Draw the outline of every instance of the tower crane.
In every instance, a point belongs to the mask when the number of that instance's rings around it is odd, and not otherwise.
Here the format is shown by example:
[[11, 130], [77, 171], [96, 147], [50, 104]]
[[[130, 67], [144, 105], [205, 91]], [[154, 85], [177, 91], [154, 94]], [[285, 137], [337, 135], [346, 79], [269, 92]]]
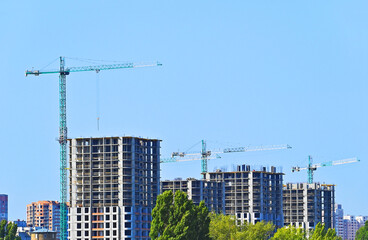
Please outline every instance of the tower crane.
[[313, 178], [314, 172], [315, 170], [316, 172], [317, 168], [331, 166], [346, 164], [351, 163], [360, 162], [360, 160], [356, 158], [342, 159], [343, 160], [330, 161], [321, 163], [313, 164], [312, 161], [312, 157], [310, 156], [308, 156], [308, 166], [306, 167], [301, 167], [295, 166], [297, 167], [292, 167], [292, 172], [298, 172], [302, 170], [307, 170], [308, 176], [308, 183], [313, 183]]
[[133, 68], [146, 67], [163, 66], [159, 62], [143, 64], [130, 63], [112, 64], [97, 65], [93, 66], [69, 67], [65, 67], [65, 58], [60, 56], [60, 68], [56, 70], [45, 71], [35, 70], [26, 70], [25, 74], [26, 76], [31, 75], [37, 76], [45, 74], [59, 74], [59, 139], [58, 139], [60, 146], [60, 215], [60, 240], [67, 240], [67, 205], [66, 207], [67, 199], [67, 129], [66, 106], [66, 76], [73, 72], [77, 72], [94, 71], [98, 72], [102, 70], [109, 70], [118, 69]]
[[240, 152], [264, 151], [269, 150], [291, 149], [291, 146], [287, 145], [288, 144], [280, 145], [258, 146], [251, 147], [253, 146], [244, 147], [226, 148], [213, 151], [207, 150], [206, 141], [202, 140], [202, 152], [195, 152], [191, 153], [185, 152], [173, 152], [169, 158], [162, 158], [160, 163], [180, 162], [184, 161], [188, 161], [201, 160], [201, 167], [202, 173], [206, 173], [208, 169], [207, 168], [207, 164], [208, 160], [212, 159], [221, 158], [221, 154]]

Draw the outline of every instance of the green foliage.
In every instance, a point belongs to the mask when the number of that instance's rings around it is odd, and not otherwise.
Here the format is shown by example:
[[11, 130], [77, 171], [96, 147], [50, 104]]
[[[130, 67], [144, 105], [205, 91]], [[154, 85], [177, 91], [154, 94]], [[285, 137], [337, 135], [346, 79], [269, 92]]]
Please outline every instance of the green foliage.
[[356, 238], [354, 239], [359, 240], [368, 240], [368, 221], [366, 221], [364, 226], [359, 229], [356, 234]]
[[269, 239], [273, 232], [275, 227], [272, 223], [259, 222], [254, 225], [252, 224], [237, 225], [236, 221], [234, 216], [228, 216], [220, 214], [219, 215], [211, 214], [210, 232], [209, 235], [212, 239], [219, 240], [244, 240], [248, 239], [257, 240]]
[[306, 233], [304, 229], [302, 228], [297, 228], [293, 226], [286, 226], [282, 228], [279, 228], [272, 238], [270, 239], [275, 240], [307, 240]]
[[340, 240], [341, 238], [336, 235], [335, 229], [330, 229], [326, 230], [324, 225], [320, 223], [318, 223], [315, 228], [311, 233], [311, 235], [309, 238], [309, 240]]
[[239, 227], [241, 231], [237, 234], [238, 238], [238, 239], [243, 240], [251, 239], [258, 240], [265, 240], [269, 239], [272, 235], [274, 231], [275, 227], [272, 223], [269, 222], [267, 223], [263, 221], [262, 222], [258, 222], [255, 224], [245, 224]]
[[2, 220], [0, 224], [0, 240], [1, 240], [5, 237], [6, 227], [7, 222], [6, 220]]
[[9, 223], [5, 220], [2, 220], [0, 224], [0, 240], [20, 240], [22, 239], [18, 236], [16, 236], [17, 228], [17, 224], [14, 224], [10, 222]]
[[193, 202], [189, 200], [184, 192], [178, 190], [174, 195], [171, 191], [167, 191], [158, 196], [156, 205], [152, 212], [152, 219], [150, 235], [152, 240], [184, 240], [188, 239], [193, 240], [209, 240], [208, 236], [210, 220], [207, 208], [202, 201], [199, 206], [195, 206]]
[[209, 228], [209, 235], [211, 239], [222, 240], [232, 240], [236, 239], [237, 231], [238, 233], [238, 228], [236, 225], [236, 221], [234, 217], [228, 215], [218, 214], [211, 213], [210, 216], [211, 220]]

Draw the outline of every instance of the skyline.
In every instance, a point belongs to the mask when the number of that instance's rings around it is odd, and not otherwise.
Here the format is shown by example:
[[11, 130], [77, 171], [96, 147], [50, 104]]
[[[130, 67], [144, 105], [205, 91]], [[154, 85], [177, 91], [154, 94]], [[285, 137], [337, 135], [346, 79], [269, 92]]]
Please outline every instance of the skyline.
[[[67, 77], [67, 112], [69, 137], [134, 135], [162, 139], [162, 157], [169, 156], [173, 151], [186, 150], [202, 139], [208, 140], [208, 149], [233, 146], [288, 144], [294, 148], [287, 150], [232, 154], [217, 160], [210, 160], [208, 169], [239, 164], [281, 166], [285, 173], [284, 182], [307, 182], [307, 172], [291, 173], [291, 166], [306, 166], [308, 155], [313, 155], [314, 164], [358, 156], [360, 163], [318, 169], [314, 174], [315, 181], [336, 184], [336, 202], [342, 204], [346, 212], [352, 215], [368, 215], [368, 193], [362, 191], [367, 163], [368, 151], [365, 147], [368, 115], [363, 108], [366, 102], [368, 50], [367, 16], [364, 11], [368, 3], [361, 1], [290, 2], [246, 3], [237, 0], [231, 4], [216, 2], [199, 2], [173, 3], [169, 1], [101, 4], [92, 0], [88, 5], [67, 0], [64, 5], [41, 1], [32, 4], [26, 1], [7, 2], [0, 12], [3, 36], [0, 40], [0, 49], [2, 53], [0, 77], [2, 85], [0, 99], [2, 135], [0, 139], [1, 161], [4, 170], [0, 176], [0, 193], [9, 194], [9, 219], [25, 219], [27, 204], [41, 200], [59, 200], [59, 169], [58, 122], [58, 76], [54, 75], [24, 78], [24, 70], [33, 68], [40, 69], [61, 55], [67, 57], [66, 66], [89, 65], [69, 58], [94, 59], [141, 62], [157, 60], [164, 65], [159, 68], [107, 71], [99, 72], [99, 93], [96, 94], [96, 73], [75, 73]], [[200, 177], [200, 161], [195, 162], [169, 163], [161, 165], [161, 179]], [[96, 126], [96, 111], [100, 112], [100, 130]], [[57, 62], [45, 68], [50, 69], [58, 66]], [[198, 144], [192, 151], [201, 151]], [[147, 118], [151, 119], [151, 124], [145, 124]]]

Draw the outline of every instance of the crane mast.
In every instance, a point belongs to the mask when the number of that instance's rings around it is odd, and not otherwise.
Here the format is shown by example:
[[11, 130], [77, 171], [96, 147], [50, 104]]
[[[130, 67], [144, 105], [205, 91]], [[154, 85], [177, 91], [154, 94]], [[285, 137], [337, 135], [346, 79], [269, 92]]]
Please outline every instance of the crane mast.
[[67, 230], [68, 232], [67, 221], [67, 205], [66, 207], [67, 199], [67, 130], [66, 107], [66, 78], [65, 65], [65, 61], [64, 57], [60, 57], [60, 64], [59, 87], [59, 133], [60, 155], [60, 201], [60, 239], [64, 240], [68, 238]]
[[58, 139], [60, 146], [60, 240], [67, 240], [68, 236], [68, 229], [67, 216], [68, 212], [67, 207], [67, 145], [68, 133], [67, 129], [66, 106], [66, 76], [73, 72], [94, 71], [98, 72], [101, 70], [110, 70], [115, 69], [130, 68], [145, 67], [162, 66], [162, 64], [158, 63], [139, 64], [131, 63], [104, 65], [89, 66], [75, 67], [65, 68], [65, 58], [61, 56], [60, 59], [60, 68], [57, 70], [44, 71], [34, 70], [27, 70], [25, 74], [26, 76], [31, 75], [39, 76], [41, 74], [50, 74], [59, 73], [59, 139]]

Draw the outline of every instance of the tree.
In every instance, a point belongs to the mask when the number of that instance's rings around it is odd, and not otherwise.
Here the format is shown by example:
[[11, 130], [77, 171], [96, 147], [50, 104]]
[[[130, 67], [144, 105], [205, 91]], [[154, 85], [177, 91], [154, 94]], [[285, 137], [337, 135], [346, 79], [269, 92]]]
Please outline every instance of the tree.
[[368, 221], [366, 221], [364, 226], [359, 229], [356, 234], [356, 238], [354, 239], [359, 240], [368, 240]]
[[236, 221], [234, 217], [229, 215], [217, 214], [211, 213], [210, 216], [211, 220], [209, 228], [209, 235], [211, 239], [222, 240], [232, 240], [237, 239], [236, 236], [238, 231], [238, 227], [236, 225]]
[[0, 240], [20, 240], [22, 239], [18, 236], [16, 236], [17, 228], [17, 224], [14, 224], [11, 222], [8, 223], [6, 220], [2, 220], [0, 224]]
[[172, 191], [167, 191], [158, 196], [156, 205], [152, 212], [152, 219], [150, 235], [152, 240], [185, 240], [189, 239], [194, 240], [209, 240], [209, 235], [208, 237], [210, 220], [208, 210], [203, 201], [197, 206], [190, 200], [189, 200], [184, 192], [180, 191], [176, 191], [174, 195]]
[[239, 240], [245, 240], [249, 239], [256, 240], [266, 240], [270, 238], [274, 232], [275, 226], [270, 222], [266, 222], [262, 221], [255, 224], [248, 223], [240, 226], [239, 227], [240, 231], [237, 235]]
[[238, 225], [234, 216], [225, 215], [221, 214], [215, 215], [217, 214], [211, 214], [210, 232], [209, 235], [212, 239], [221, 240], [244, 240], [248, 239], [257, 240], [269, 239], [269, 238], [273, 233], [275, 226], [271, 223], [259, 222], [253, 225], [247, 223], [242, 225]]
[[336, 235], [335, 229], [328, 228], [330, 229], [326, 230], [324, 224], [322, 224], [319, 222], [316, 226], [314, 230], [311, 233], [311, 237], [310, 235], [309, 240], [340, 240], [341, 238]]
[[279, 228], [272, 238], [270, 239], [275, 240], [307, 240], [306, 233], [304, 229], [302, 228], [297, 228], [293, 226], [286, 226], [282, 228]]

